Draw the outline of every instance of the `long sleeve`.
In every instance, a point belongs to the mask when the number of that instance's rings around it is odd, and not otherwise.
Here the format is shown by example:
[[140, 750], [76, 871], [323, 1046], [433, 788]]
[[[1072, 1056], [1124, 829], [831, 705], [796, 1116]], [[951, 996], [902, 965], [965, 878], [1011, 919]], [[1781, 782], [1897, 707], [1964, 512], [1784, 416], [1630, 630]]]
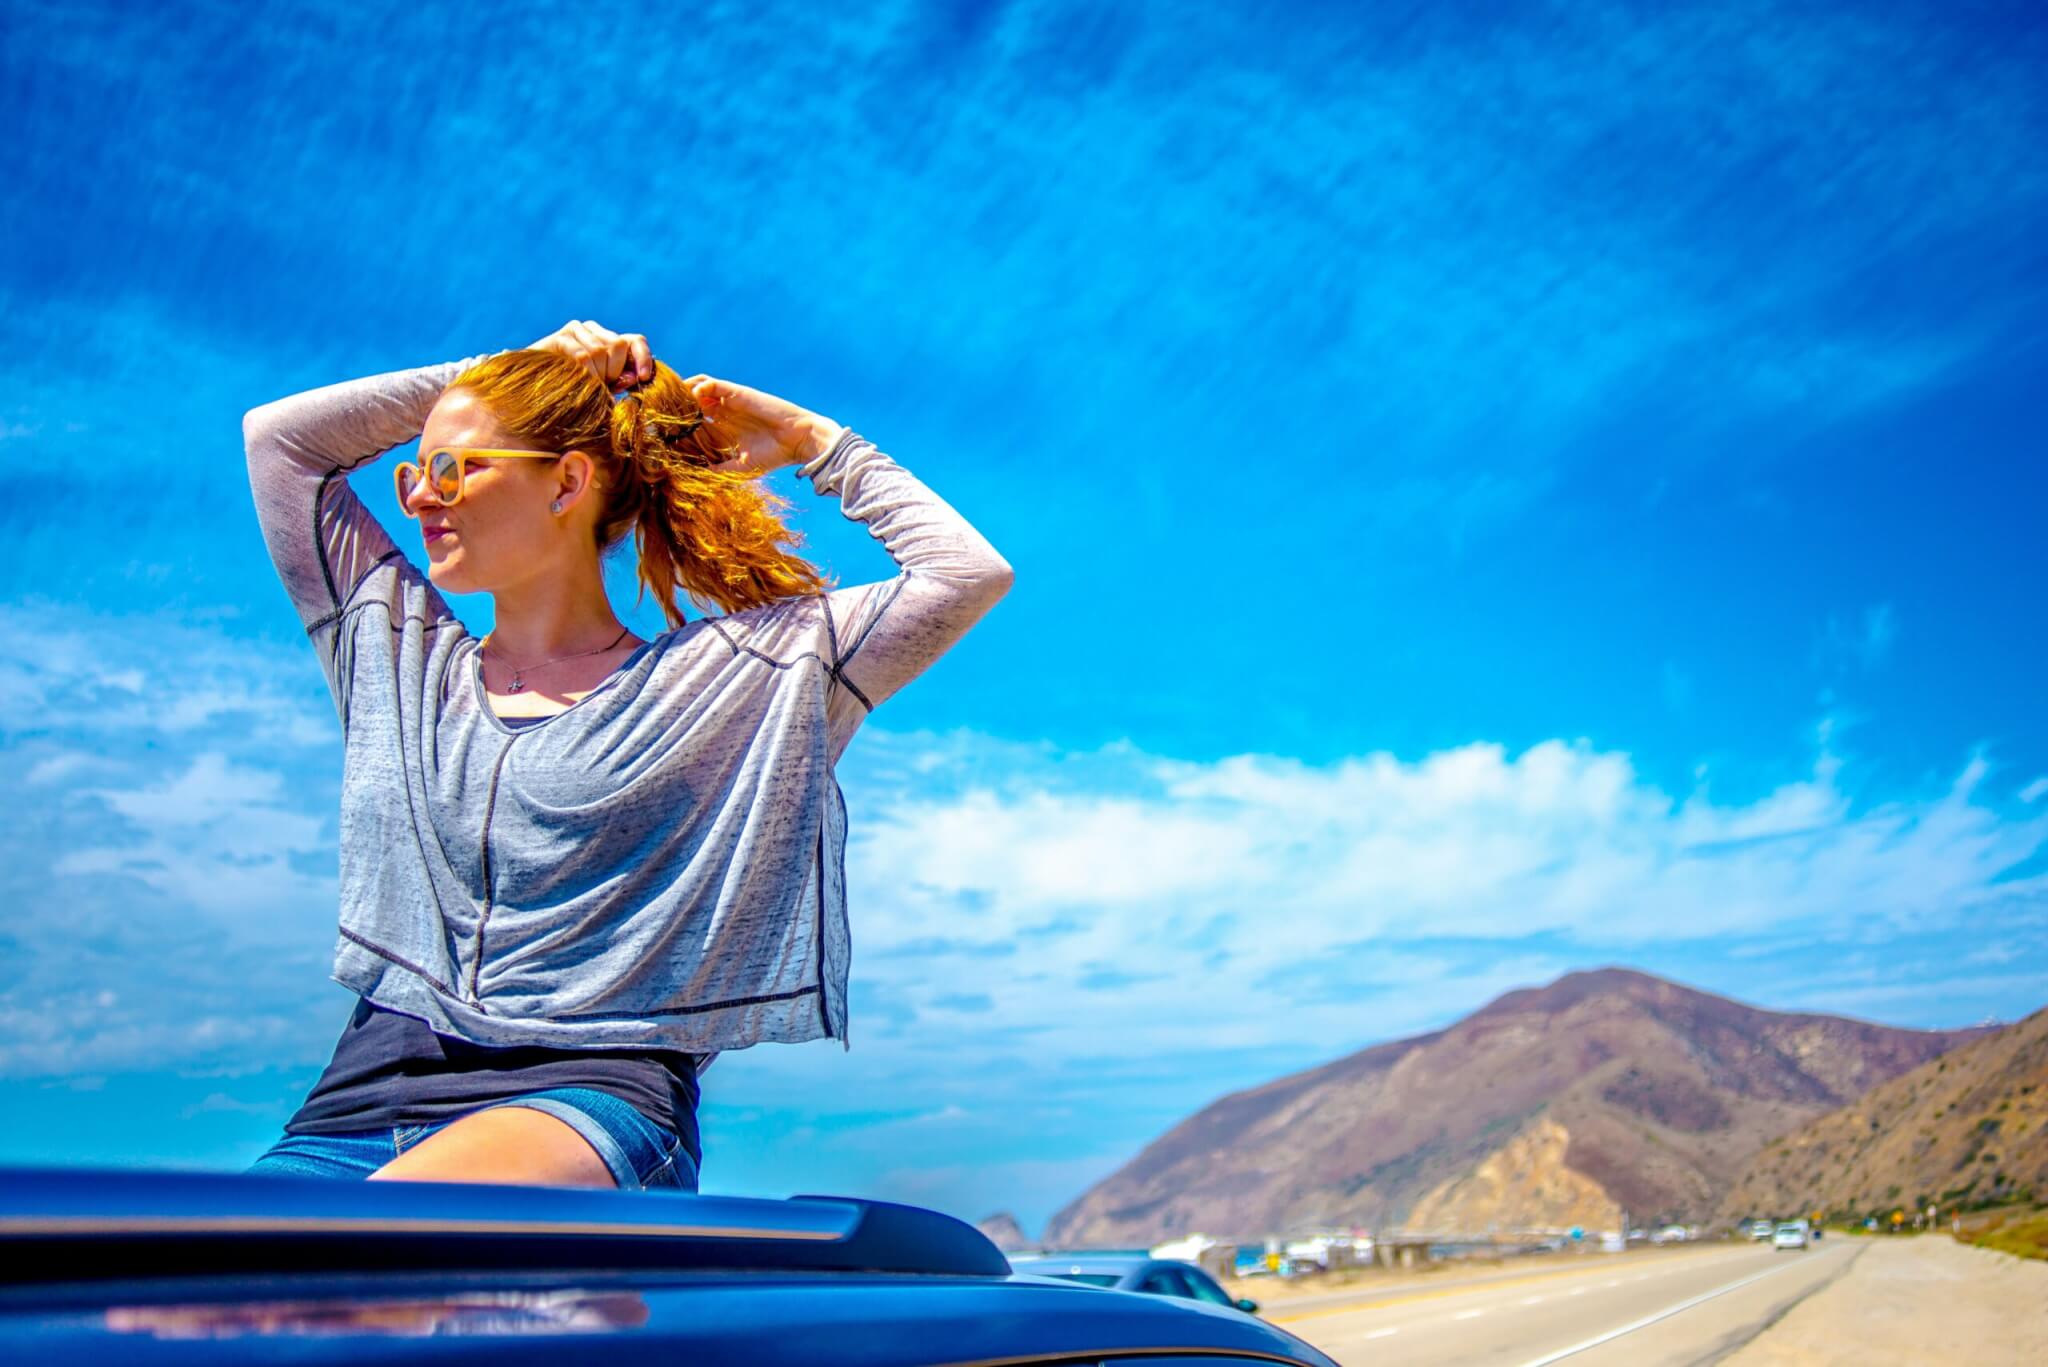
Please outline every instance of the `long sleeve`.
[[341, 633], [332, 629], [365, 576], [377, 565], [402, 555], [390, 536], [349, 486], [348, 473], [419, 435], [430, 410], [449, 382], [484, 356], [377, 375], [305, 391], [249, 410], [242, 425], [255, 510], [273, 562], [308, 634], [315, 638], [324, 671], [345, 714], [346, 666], [339, 649]]
[[863, 712], [872, 709], [909, 682], [960, 639], [1012, 585], [1012, 567], [969, 522], [913, 475], [852, 431], [843, 431], [831, 449], [798, 470], [820, 494], [838, 494], [844, 516], [864, 524], [902, 570], [895, 579], [837, 590], [826, 596], [836, 677], [854, 694]]

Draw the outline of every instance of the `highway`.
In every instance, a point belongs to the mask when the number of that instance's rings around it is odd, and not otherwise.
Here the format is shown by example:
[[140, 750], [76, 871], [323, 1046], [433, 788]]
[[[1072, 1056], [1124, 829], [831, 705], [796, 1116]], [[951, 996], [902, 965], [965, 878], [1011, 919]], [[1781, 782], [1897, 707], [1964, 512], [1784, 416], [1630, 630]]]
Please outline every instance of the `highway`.
[[1274, 1306], [1268, 1317], [1350, 1367], [1477, 1364], [1532, 1367], [1567, 1361], [1574, 1367], [1705, 1363], [1737, 1349], [1799, 1302], [1843, 1273], [1861, 1250], [1848, 1240], [1829, 1240], [1805, 1251], [1778, 1251], [1752, 1245], [1667, 1254], [1584, 1255], [1565, 1263], [1466, 1282], [1359, 1296], [1347, 1302]]

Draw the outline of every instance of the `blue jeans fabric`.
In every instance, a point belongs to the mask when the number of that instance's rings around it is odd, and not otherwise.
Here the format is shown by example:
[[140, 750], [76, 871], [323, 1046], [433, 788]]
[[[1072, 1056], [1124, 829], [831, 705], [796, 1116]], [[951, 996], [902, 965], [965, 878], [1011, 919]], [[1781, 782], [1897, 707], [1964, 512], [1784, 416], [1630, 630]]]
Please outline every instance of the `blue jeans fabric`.
[[[678, 1136], [615, 1096], [589, 1088], [559, 1088], [527, 1094], [481, 1107], [517, 1106], [542, 1111], [570, 1125], [600, 1155], [619, 1189], [696, 1192], [699, 1170]], [[361, 1180], [425, 1138], [456, 1122], [450, 1121], [329, 1135], [285, 1135], [250, 1166], [249, 1174]]]

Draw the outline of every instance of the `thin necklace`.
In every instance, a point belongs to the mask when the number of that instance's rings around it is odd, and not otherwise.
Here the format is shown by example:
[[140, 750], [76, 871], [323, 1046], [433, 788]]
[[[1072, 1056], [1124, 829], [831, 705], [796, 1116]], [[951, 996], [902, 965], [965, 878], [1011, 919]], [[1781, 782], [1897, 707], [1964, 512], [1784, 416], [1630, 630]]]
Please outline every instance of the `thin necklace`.
[[[526, 669], [538, 669], [564, 660], [598, 654], [613, 648], [629, 633], [629, 628], [622, 628], [620, 634], [605, 646], [593, 650], [555, 658], [535, 665], [513, 667], [513, 675], [508, 687], [509, 692], [524, 691], [522, 676]], [[486, 651], [493, 632], [487, 634], [479, 646], [479, 657]]]

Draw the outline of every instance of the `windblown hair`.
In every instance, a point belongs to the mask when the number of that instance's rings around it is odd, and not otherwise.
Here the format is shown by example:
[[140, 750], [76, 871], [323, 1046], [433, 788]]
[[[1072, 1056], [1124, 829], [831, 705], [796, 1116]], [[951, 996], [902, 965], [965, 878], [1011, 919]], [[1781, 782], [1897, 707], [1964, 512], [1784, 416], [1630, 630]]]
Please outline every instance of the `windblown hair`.
[[812, 564], [791, 552], [803, 539], [781, 520], [789, 504], [763, 487], [755, 474], [709, 468], [737, 454], [717, 443], [683, 377], [658, 361], [652, 378], [617, 401], [587, 368], [556, 352], [528, 349], [498, 354], [463, 372], [449, 385], [475, 395], [508, 433], [543, 450], [584, 450], [597, 463], [597, 492], [602, 501], [595, 535], [600, 556], [636, 535], [641, 598], [652, 589], [672, 629], [686, 619], [676, 596], [679, 590], [701, 609], [732, 612], [822, 591], [830, 585]]

